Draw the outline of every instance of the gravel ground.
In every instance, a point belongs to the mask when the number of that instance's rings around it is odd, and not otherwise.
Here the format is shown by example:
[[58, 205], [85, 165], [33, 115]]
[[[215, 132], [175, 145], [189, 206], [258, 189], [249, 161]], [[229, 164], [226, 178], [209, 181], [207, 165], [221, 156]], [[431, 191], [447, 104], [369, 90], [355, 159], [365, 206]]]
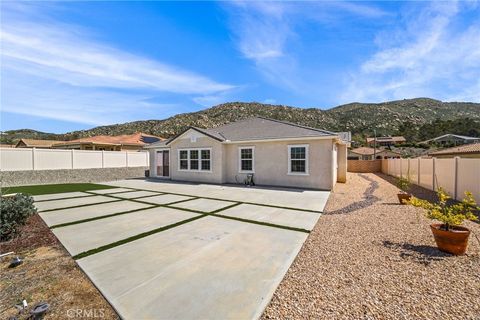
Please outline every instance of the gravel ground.
[[[380, 174], [349, 174], [347, 184], [337, 184], [328, 202], [325, 213], [319, 220], [262, 316], [263, 319], [467, 319], [480, 320], [480, 224], [464, 222], [476, 235], [471, 235], [466, 256], [453, 256], [437, 250], [429, 227], [430, 221], [423, 216], [421, 209], [399, 204], [396, 196], [398, 189], [392, 184], [394, 179]], [[415, 186], [413, 193], [422, 198], [434, 198], [432, 192]]]

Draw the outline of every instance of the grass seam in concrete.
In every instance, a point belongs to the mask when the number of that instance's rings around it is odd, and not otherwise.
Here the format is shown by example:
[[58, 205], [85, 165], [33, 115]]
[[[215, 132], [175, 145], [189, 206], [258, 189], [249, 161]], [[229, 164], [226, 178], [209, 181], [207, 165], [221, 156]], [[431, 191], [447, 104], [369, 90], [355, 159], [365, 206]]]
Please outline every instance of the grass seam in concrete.
[[[53, 201], [62, 200], [66, 200], [80, 198], [85, 198], [94, 196], [95, 195], [90, 193], [86, 194], [88, 195], [76, 196], [67, 197], [63, 198], [51, 199], [37, 200], [33, 202], [38, 203], [40, 203]], [[94, 194], [97, 195], [100, 195], [98, 194]]]
[[[61, 210], [67, 209], [71, 209], [76, 208], [89, 206], [101, 204], [113, 203], [116, 202], [121, 201], [121, 200], [117, 198], [116, 200], [102, 202], [87, 204], [80, 205], [67, 207], [57, 208], [40, 211], [38, 211], [38, 213], [42, 213]], [[63, 199], [58, 199], [61, 200]]]
[[84, 219], [72, 221], [60, 224], [53, 225], [49, 227], [51, 229], [69, 226], [92, 221], [99, 220], [111, 217], [127, 214], [145, 210], [153, 209], [157, 207], [159, 207], [155, 205], [151, 205], [153, 206], [148, 207], [130, 210], [106, 215], [100, 216]]
[[109, 244], [92, 249], [83, 252], [73, 256], [73, 259], [77, 260], [109, 249], [131, 242], [140, 239], [154, 234], [159, 232], [174, 228], [180, 225], [185, 224], [190, 222], [207, 216], [208, 215], [200, 214], [200, 215], [187, 219], [165, 226], [161, 227], [126, 238]]
[[211, 197], [199, 196], [195, 196], [187, 194], [181, 193], [177, 193], [162, 191], [157, 191], [142, 189], [127, 187], [123, 187], [121, 188], [131, 189], [135, 191], [146, 191], [157, 192], [165, 194], [177, 195], [184, 196], [195, 197], [207, 199], [220, 201], [235, 202], [239, 202], [243, 204], [257, 205], [260, 206], [276, 208], [283, 209], [301, 211], [320, 214], [324, 211], [305, 209], [299, 208], [274, 205], [258, 203], [254, 202], [231, 200], [224, 199]]

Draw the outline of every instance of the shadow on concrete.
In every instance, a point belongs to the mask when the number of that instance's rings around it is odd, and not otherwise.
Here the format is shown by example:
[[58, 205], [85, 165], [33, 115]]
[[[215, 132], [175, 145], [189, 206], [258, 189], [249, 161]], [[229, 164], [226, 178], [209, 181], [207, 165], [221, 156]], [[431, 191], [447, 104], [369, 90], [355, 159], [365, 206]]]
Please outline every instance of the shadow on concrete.
[[365, 174], [359, 174], [360, 177], [370, 182], [368, 186], [363, 193], [363, 200], [352, 203], [340, 209], [334, 210], [335, 211], [326, 212], [326, 214], [349, 214], [358, 210], [363, 209], [372, 205], [381, 199], [374, 195], [375, 190], [379, 188], [379, 183]]
[[437, 247], [425, 245], [416, 245], [405, 243], [396, 243], [387, 240], [383, 242], [384, 247], [391, 249], [395, 251], [399, 252], [400, 257], [404, 259], [409, 259], [417, 263], [427, 266], [433, 262], [442, 260], [445, 258], [451, 257], [453, 255], [440, 251]]

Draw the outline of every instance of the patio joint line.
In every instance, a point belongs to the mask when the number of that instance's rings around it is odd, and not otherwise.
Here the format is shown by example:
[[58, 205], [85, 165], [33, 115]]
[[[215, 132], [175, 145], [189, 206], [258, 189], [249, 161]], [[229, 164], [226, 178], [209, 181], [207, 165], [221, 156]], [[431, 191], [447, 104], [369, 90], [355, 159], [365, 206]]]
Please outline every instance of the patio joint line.
[[126, 238], [112, 243], [88, 250], [73, 256], [73, 259], [77, 260], [100, 252], [122, 245], [131, 242], [154, 234], [160, 232], [176, 227], [207, 216], [207, 215], [203, 214], [187, 219], [165, 226], [164, 226]]
[[[258, 203], [255, 202], [241, 201], [224, 199], [211, 197], [199, 196], [189, 195], [191, 194], [178, 193], [162, 191], [158, 191], [143, 189], [134, 188], [126, 187], [122, 187], [124, 188], [133, 189], [131, 190], [138, 191], [146, 191], [157, 192], [165, 194], [178, 195], [185, 196], [202, 198], [207, 199], [220, 201], [235, 202], [239, 202], [243, 204], [257, 205], [260, 206], [276, 208], [291, 210], [309, 212], [313, 213], [322, 214], [323, 212], [324, 211], [299, 208], [274, 205]], [[84, 191], [87, 192], [89, 191]]]
[[[37, 212], [40, 213], [55, 211], [67, 209], [71, 209], [76, 208], [89, 206], [103, 204], [112, 203], [121, 201], [120, 199], [116, 198], [116, 200], [101, 202], [86, 204], [74, 206], [64, 207], [51, 209], [39, 211]], [[61, 200], [63, 199], [58, 199]]]
[[77, 220], [59, 224], [53, 225], [49, 227], [51, 229], [69, 226], [92, 221], [99, 220], [111, 217], [127, 214], [150, 209], [156, 208], [158, 206], [153, 205], [149, 207], [148, 207], [130, 210], [106, 215], [89, 218], [85, 219]]
[[63, 198], [51, 199], [38, 200], [34, 201], [36, 203], [53, 201], [62, 200], [67, 200], [71, 199], [82, 198], [91, 197], [95, 195], [100, 195], [98, 194], [94, 194], [88, 193], [87, 195], [77, 196], [72, 196]]

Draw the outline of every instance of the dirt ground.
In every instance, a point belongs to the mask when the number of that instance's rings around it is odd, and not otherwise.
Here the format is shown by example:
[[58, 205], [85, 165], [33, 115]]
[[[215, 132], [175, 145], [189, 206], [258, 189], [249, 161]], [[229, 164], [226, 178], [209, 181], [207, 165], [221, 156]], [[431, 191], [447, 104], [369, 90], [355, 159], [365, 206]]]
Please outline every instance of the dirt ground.
[[[53, 234], [37, 214], [28, 219], [28, 223], [22, 228], [19, 236], [7, 242], [0, 242], [0, 253], [14, 251], [16, 255], [10, 255], [0, 260], [0, 319], [7, 319], [13, 315], [20, 319], [26, 319], [28, 314], [20, 314], [15, 306], [25, 298], [29, 306], [27, 312], [39, 302], [46, 302], [50, 304], [50, 308], [44, 319], [93, 318], [118, 319], [117, 315], [108, 303], [90, 281], [79, 268], [71, 257], [59, 243]], [[16, 256], [24, 257], [24, 263], [14, 268], [9, 268], [10, 260]]]

